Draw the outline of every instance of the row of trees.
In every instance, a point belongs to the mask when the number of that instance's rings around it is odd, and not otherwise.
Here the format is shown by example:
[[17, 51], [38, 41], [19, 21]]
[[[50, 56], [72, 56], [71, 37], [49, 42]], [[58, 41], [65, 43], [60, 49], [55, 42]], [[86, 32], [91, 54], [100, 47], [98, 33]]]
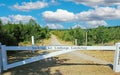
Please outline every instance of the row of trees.
[[[103, 44], [113, 41], [114, 43], [120, 41], [120, 26], [113, 27], [109, 27], [99, 26], [101, 27], [91, 29], [87, 29], [87, 31], [88, 35], [87, 33], [88, 39], [87, 38], [88, 41], [88, 45], [99, 44]], [[54, 34], [56, 35], [63, 40], [68, 41], [72, 41], [73, 43], [75, 39], [77, 39], [78, 45], [85, 45], [86, 35], [86, 29], [76, 28], [75, 29], [63, 30], [54, 30], [53, 33]]]
[[31, 36], [34, 36], [35, 38], [35, 40], [39, 40], [49, 38], [50, 36], [49, 30], [48, 27], [42, 28], [39, 24], [35, 23], [37, 22], [31, 19], [28, 23], [24, 24], [20, 22], [18, 23], [20, 24], [16, 24], [8, 23], [4, 25], [3, 25], [1, 20], [0, 22], [0, 41], [2, 44], [9, 45], [18, 45], [19, 42], [28, 41], [32, 40], [31, 39]]

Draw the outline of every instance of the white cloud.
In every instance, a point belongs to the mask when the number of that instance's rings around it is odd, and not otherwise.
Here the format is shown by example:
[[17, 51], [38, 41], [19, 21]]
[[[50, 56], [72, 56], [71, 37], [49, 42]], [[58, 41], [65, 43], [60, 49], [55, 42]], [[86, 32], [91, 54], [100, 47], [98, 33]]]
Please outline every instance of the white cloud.
[[12, 21], [14, 23], [19, 23], [20, 21], [24, 23], [27, 23], [30, 19], [34, 19], [35, 21], [35, 18], [29, 15], [21, 15], [17, 14], [19, 15], [9, 15], [9, 17]]
[[1, 20], [3, 24], [5, 24], [9, 22], [10, 20], [11, 22], [10, 18], [6, 17], [0, 17]]
[[36, 9], [40, 9], [45, 7], [49, 5], [47, 4], [49, 3], [38, 1], [34, 2], [22, 2], [22, 4], [21, 5], [17, 4], [16, 4], [11, 7], [22, 11], [28, 11]]
[[51, 3], [56, 3], [56, 0], [51, 0]]
[[85, 24], [80, 23], [76, 24], [73, 26], [72, 25], [72, 29], [79, 28], [85, 29], [90, 28], [96, 28], [100, 26], [107, 26], [108, 25], [107, 22], [103, 21], [105, 20], [97, 21], [99, 20], [95, 21], [86, 21]]
[[0, 7], [4, 6], [6, 5], [2, 3], [1, 2]]
[[45, 21], [50, 22], [67, 22], [72, 21], [76, 18], [75, 17], [74, 13], [70, 12], [69, 12], [66, 10], [59, 9], [55, 12], [51, 11], [46, 11], [42, 13], [44, 14], [42, 14]]
[[46, 11], [42, 13], [44, 14], [42, 14], [45, 21], [48, 22], [63, 22], [78, 21], [97, 21], [101, 20], [99, 21], [104, 20], [109, 20], [120, 19], [120, 13], [119, 15], [120, 11], [120, 10], [119, 6], [118, 8], [106, 7], [105, 7], [97, 7], [94, 9], [90, 9], [92, 10], [85, 11], [75, 14], [71, 12], [69, 12], [66, 10], [59, 9], [55, 12], [51, 11]]
[[47, 26], [51, 29], [63, 29], [64, 28], [63, 25], [59, 24], [47, 24]]
[[44, 19], [47, 23], [51, 23], [66, 22], [82, 22], [86, 23], [86, 24], [91, 26], [92, 27], [97, 27], [101, 25], [102, 25], [106, 26], [107, 24], [108, 23], [104, 20], [113, 20], [120, 19], [120, 13], [119, 15], [120, 11], [120, 7], [118, 6], [117, 8], [109, 7], [97, 7], [94, 9], [90, 9], [92, 10], [85, 11], [75, 14], [66, 10], [59, 9], [55, 12], [51, 11], [46, 11], [42, 13], [44, 14], [42, 14]]
[[96, 10], [92, 10], [81, 12], [78, 14], [76, 14], [77, 20], [83, 21], [87, 21], [100, 20], [107, 20], [120, 19], [120, 15], [119, 12], [120, 14], [120, 9], [118, 8], [104, 7], [98, 7], [96, 8], [94, 9]]
[[51, 5], [59, 5], [60, 3], [56, 0], [50, 0], [52, 1], [48, 4]]
[[79, 28], [83, 29], [92, 28], [96, 28], [90, 25], [90, 28], [87, 22], [85, 25], [79, 24], [75, 24], [73, 27], [72, 25], [72, 29]]
[[81, 25], [77, 24], [73, 26], [72, 25], [72, 29], [79, 28], [81, 28]]
[[22, 23], [26, 23], [31, 19], [37, 20], [35, 18], [29, 15], [21, 15], [17, 14], [19, 15], [10, 15], [7, 17], [0, 17], [0, 19], [1, 19], [3, 23], [8, 23], [9, 20], [11, 23], [19, 23], [21, 20]]
[[120, 5], [120, 0], [67, 0], [70, 1], [75, 2], [77, 4], [82, 4], [88, 6], [94, 7], [99, 6], [109, 6]]
[[102, 21], [87, 21], [87, 23], [90, 29], [91, 28], [95, 28], [99, 26], [107, 26], [107, 23], [105, 21], [101, 20]]

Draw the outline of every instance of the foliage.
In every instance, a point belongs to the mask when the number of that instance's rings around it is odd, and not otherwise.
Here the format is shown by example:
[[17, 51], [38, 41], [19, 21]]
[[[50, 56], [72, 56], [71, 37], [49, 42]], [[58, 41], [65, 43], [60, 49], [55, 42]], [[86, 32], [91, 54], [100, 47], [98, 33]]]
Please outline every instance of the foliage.
[[[104, 44], [109, 42], [114, 41], [114, 43], [118, 41], [120, 41], [120, 26], [113, 27], [109, 27], [99, 26], [101, 27], [91, 29], [87, 29], [88, 45], [99, 44]], [[74, 42], [75, 39], [77, 39], [78, 45], [85, 45], [86, 35], [86, 29], [76, 28], [75, 29], [63, 30], [55, 30], [51, 32], [56, 35], [63, 40], [67, 41], [71, 41]]]
[[34, 36], [36, 41], [43, 39], [49, 38], [50, 36], [49, 30], [47, 26], [46, 28], [41, 28], [41, 26], [35, 22], [35, 21], [31, 19], [28, 23], [24, 24], [20, 22], [21, 23], [16, 24], [8, 23], [4, 25], [3, 25], [1, 21], [0, 22], [0, 39], [1, 37], [0, 41], [2, 44], [9, 45], [16, 45], [20, 42], [26, 41], [30, 41], [31, 40], [31, 36]]

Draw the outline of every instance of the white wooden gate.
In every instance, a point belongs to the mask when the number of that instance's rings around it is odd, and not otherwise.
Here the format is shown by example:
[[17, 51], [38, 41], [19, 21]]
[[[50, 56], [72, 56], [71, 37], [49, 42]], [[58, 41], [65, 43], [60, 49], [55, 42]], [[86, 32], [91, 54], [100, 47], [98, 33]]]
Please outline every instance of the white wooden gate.
[[[7, 70], [11, 68], [12, 68], [26, 64], [37, 61], [48, 58], [56, 56], [62, 54], [77, 50], [115, 50], [114, 61], [113, 70], [116, 72], [120, 72], [120, 43], [118, 43], [114, 46], [10, 46], [0, 45], [0, 74], [3, 70]], [[58, 50], [56, 51], [48, 54], [42, 55], [41, 55], [34, 57], [21, 61], [9, 64], [8, 63], [7, 58], [7, 54], [6, 52], [10, 50]]]

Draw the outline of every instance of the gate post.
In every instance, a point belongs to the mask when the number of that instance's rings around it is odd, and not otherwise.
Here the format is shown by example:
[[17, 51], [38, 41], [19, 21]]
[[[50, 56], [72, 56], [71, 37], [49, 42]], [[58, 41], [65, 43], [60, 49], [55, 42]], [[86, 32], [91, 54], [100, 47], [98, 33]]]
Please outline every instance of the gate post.
[[77, 47], [77, 39], [75, 39], [75, 44]]
[[118, 43], [117, 42], [116, 47], [114, 58], [113, 70], [116, 72], [120, 72], [120, 43]]
[[[32, 46], [36, 45], [34, 43], [34, 36], [31, 37], [32, 42]], [[32, 51], [34, 52], [34, 48]]]
[[2, 58], [2, 53], [1, 46], [2, 46], [0, 42], [0, 74], [1, 74], [3, 69]]
[[31, 37], [32, 41], [32, 46], [34, 46], [34, 36]]

